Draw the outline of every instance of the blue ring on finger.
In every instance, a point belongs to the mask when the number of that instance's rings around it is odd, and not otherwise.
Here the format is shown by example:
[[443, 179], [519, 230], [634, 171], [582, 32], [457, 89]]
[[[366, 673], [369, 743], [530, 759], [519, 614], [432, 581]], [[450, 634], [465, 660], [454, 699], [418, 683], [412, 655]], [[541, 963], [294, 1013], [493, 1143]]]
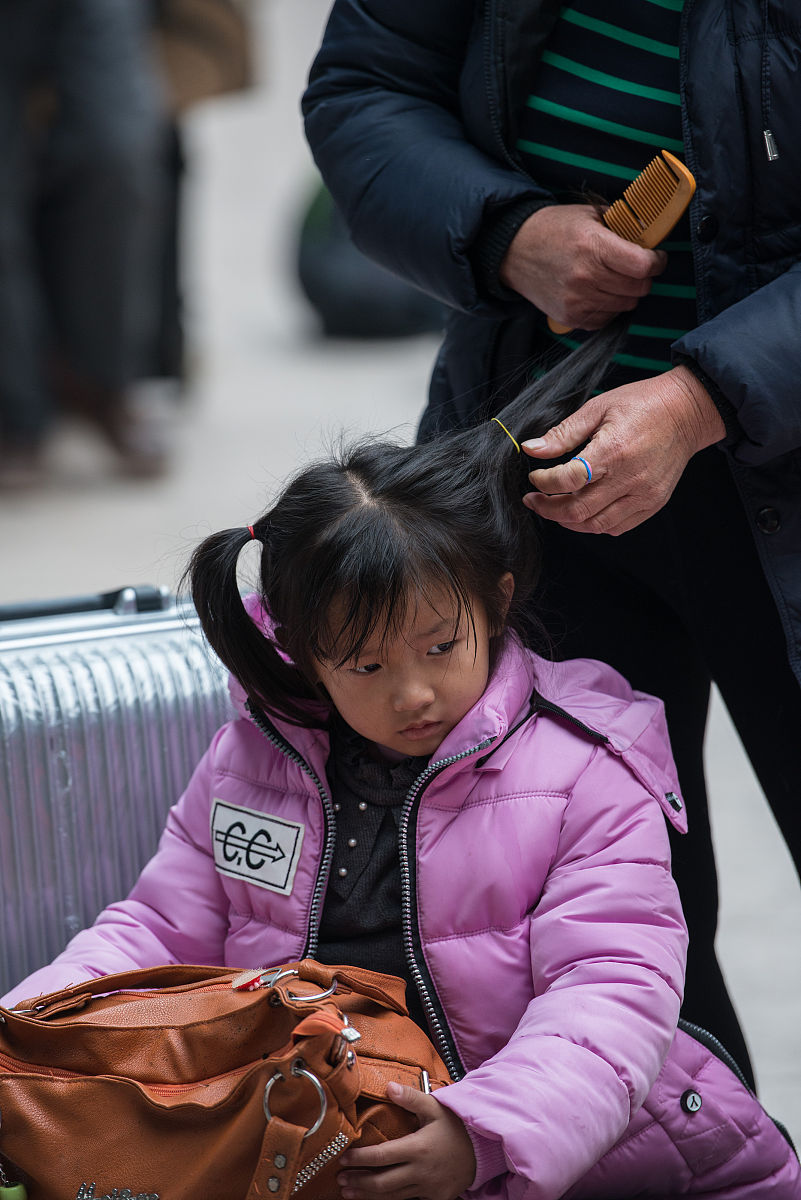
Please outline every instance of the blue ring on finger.
[[587, 460], [581, 456], [574, 456], [571, 461], [577, 461], [581, 462], [585, 469], [587, 474], [587, 483], [591, 482], [592, 478], [592, 470]]

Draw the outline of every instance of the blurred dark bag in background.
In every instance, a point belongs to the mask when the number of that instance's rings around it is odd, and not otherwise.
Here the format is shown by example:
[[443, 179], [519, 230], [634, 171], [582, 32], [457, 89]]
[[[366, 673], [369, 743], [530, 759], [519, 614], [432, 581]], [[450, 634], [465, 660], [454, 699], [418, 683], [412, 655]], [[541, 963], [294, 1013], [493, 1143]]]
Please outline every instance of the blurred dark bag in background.
[[344, 221], [327, 189], [319, 181], [303, 210], [297, 244], [297, 273], [302, 290], [321, 321], [324, 334], [329, 337], [362, 338], [394, 338], [441, 331], [446, 312], [440, 303], [363, 255], [352, 242]]

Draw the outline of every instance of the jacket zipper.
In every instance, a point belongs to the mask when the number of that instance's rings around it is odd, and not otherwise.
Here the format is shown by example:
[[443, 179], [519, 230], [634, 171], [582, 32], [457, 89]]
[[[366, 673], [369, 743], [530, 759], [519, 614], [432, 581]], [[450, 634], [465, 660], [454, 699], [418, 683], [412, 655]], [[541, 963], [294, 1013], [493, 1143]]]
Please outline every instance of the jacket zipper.
[[490, 119], [499, 149], [505, 162], [513, 168], [516, 173], [521, 173], [522, 168], [506, 144], [501, 116], [493, 84], [494, 75], [492, 58], [496, 37], [494, 4], [493, 0], [487, 0], [485, 11], [487, 36], [483, 40], [483, 61], [485, 77], [485, 85]]
[[772, 94], [769, 33], [769, 0], [762, 0], [761, 7], [762, 24], [761, 41], [761, 67], [760, 72], [762, 124], [763, 128], [763, 138], [767, 159], [769, 163], [774, 161], [780, 157], [775, 137], [770, 128], [770, 118]]
[[398, 839], [401, 873], [404, 950], [410, 971], [440, 1053], [453, 1080], [458, 1081], [465, 1073], [457, 1053], [441, 1004], [435, 1003], [433, 986], [428, 985], [416, 954], [416, 945], [420, 942], [419, 929], [413, 915], [412, 892], [413, 887], [409, 835], [410, 818], [419, 806], [419, 800], [431, 781], [447, 767], [489, 747], [496, 739], [494, 734], [470, 749], [431, 764], [418, 776], [407, 795], [399, 823]]
[[[732, 1071], [750, 1094], [755, 1095], [737, 1062], [731, 1054], [716, 1037], [704, 1028], [683, 1018], [678, 1018], [678, 1028], [703, 1045]], [[767, 1113], [769, 1118], [797, 1156], [797, 1152], [792, 1137], [787, 1129], [781, 1121]]]
[[314, 782], [319, 794], [324, 811], [325, 829], [323, 854], [317, 876], [308, 917], [307, 936], [303, 957], [314, 957], [318, 945], [320, 909], [335, 850], [335, 819], [333, 802], [319, 778], [302, 756], [285, 740], [252, 702], [248, 699], [246, 707], [256, 726], [267, 739], [289, 759], [298, 765]]
[[596, 740], [604, 744], [609, 743], [609, 738], [605, 735], [585, 724], [560, 707], [543, 698], [536, 690], [531, 699], [535, 707], [562, 719]]
[[[407, 795], [400, 819], [398, 838], [401, 873], [404, 949], [411, 974], [438, 1045], [441, 1056], [454, 1080], [458, 1080], [464, 1074], [441, 1008], [435, 1003], [415, 953], [415, 926], [411, 909], [412, 876], [408, 842], [409, 820], [416, 801], [434, 777], [447, 767], [487, 748], [496, 740], [494, 734], [472, 748], [429, 765], [416, 779]], [[255, 705], [248, 701], [247, 708], [256, 726], [268, 740], [288, 758], [295, 763], [315, 782], [323, 804], [326, 820], [326, 832], [324, 850], [310, 907], [307, 940], [304, 956], [313, 957], [317, 947], [320, 908], [325, 885], [333, 858], [335, 842], [335, 819], [332, 800], [314, 772], [298, 752], [281, 736]]]
[[742, 1071], [734, 1058], [716, 1037], [704, 1028], [683, 1018], [679, 1018], [677, 1027], [702, 1044], [731, 1070], [748, 1091], [752, 1091]]

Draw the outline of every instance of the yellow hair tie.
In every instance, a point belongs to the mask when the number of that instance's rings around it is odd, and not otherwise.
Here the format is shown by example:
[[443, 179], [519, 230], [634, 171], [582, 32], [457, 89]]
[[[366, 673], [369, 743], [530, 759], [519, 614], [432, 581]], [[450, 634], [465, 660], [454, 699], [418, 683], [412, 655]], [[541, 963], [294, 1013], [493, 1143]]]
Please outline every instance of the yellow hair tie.
[[521, 448], [519, 444], [506, 427], [496, 416], [490, 419], [498, 424], [511, 440], [519, 453], [521, 453]]

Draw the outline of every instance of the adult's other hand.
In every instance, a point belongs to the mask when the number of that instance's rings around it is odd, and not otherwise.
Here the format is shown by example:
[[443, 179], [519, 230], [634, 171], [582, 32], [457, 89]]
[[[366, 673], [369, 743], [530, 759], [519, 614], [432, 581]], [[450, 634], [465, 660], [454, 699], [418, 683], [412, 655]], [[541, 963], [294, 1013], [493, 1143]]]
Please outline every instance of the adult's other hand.
[[649, 250], [624, 240], [605, 226], [594, 207], [587, 205], [549, 205], [537, 211], [524, 222], [510, 244], [499, 273], [501, 282], [521, 295], [557, 322], [571, 328], [594, 330], [602, 327], [617, 313], [634, 309], [638, 301], [649, 292], [653, 278], [664, 270], [668, 258], [663, 251]]
[[538, 491], [526, 494], [522, 502], [542, 517], [579, 532], [619, 535], [638, 525], [662, 508], [672, 493], [690, 457], [699, 450], [724, 438], [726, 425], [705, 388], [685, 366], [678, 366], [658, 376], [614, 389], [593, 398], [541, 438], [525, 441], [521, 447], [531, 458], [553, 459], [574, 449], [590, 467], [592, 480], [580, 458], [551, 468], [532, 469], [528, 477]]

